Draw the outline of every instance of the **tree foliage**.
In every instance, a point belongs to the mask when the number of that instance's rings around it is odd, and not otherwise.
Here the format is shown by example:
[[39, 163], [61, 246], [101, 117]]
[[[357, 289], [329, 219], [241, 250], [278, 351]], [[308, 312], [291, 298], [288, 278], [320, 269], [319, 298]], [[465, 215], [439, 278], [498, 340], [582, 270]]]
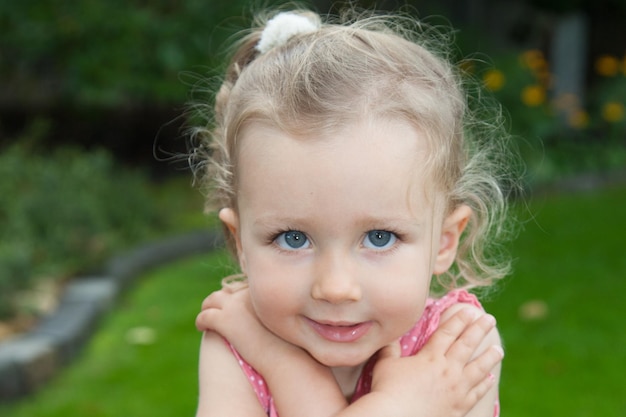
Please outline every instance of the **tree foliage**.
[[196, 70], [203, 73], [218, 62], [215, 52], [237, 22], [228, 18], [246, 13], [245, 0], [232, 0], [228, 2], [200, 0], [169, 1], [165, 0], [86, 0], [75, 2], [63, 2], [51, 0], [0, 1], [0, 82], [6, 87], [0, 94], [1, 104], [48, 105], [61, 101], [92, 105], [115, 105], [146, 101], [179, 102], [184, 99], [188, 87], [179, 81], [179, 72]]

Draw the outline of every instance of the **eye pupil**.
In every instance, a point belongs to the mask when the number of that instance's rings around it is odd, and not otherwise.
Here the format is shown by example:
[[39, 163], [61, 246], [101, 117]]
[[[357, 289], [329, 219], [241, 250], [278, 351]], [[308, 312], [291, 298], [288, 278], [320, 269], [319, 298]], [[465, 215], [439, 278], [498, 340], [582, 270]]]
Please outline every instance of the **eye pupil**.
[[303, 246], [306, 242], [306, 237], [302, 232], [294, 231], [290, 231], [285, 233], [284, 237], [287, 244], [289, 246], [293, 248], [299, 248]]

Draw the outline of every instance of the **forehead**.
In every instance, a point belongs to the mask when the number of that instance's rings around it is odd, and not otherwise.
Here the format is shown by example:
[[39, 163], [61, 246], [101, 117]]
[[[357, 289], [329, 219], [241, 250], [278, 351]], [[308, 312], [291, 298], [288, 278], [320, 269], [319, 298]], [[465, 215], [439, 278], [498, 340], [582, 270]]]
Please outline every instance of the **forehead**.
[[422, 171], [426, 157], [426, 146], [418, 131], [406, 122], [394, 120], [370, 120], [349, 125], [333, 133], [317, 136], [311, 133], [305, 137], [295, 137], [267, 125], [256, 123], [249, 125], [242, 133], [238, 158], [238, 210], [257, 209], [266, 213], [288, 211], [316, 215], [330, 215], [337, 213], [367, 211], [370, 215], [390, 216], [401, 213], [406, 216], [424, 211], [427, 204], [425, 197], [429, 182], [425, 178]]

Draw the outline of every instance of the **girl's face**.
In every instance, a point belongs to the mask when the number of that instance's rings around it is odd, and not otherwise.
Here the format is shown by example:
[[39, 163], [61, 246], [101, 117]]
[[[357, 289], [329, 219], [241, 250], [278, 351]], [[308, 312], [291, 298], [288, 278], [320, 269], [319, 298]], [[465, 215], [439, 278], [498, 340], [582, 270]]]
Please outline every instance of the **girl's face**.
[[224, 208], [219, 215], [235, 236], [242, 271], [248, 278], [251, 298], [256, 314], [267, 328], [283, 339], [306, 350], [318, 361], [330, 367], [358, 367], [381, 348], [396, 340], [412, 327], [422, 314], [432, 274], [444, 272], [454, 259], [458, 238], [464, 227], [468, 212], [457, 210], [444, 220], [441, 208], [437, 209], [427, 178], [419, 177], [420, 168], [425, 160], [425, 148], [418, 132], [407, 123], [397, 121], [371, 120], [356, 124], [327, 137], [295, 138], [273, 128], [260, 124], [249, 125], [242, 137], [239, 159], [238, 210]]

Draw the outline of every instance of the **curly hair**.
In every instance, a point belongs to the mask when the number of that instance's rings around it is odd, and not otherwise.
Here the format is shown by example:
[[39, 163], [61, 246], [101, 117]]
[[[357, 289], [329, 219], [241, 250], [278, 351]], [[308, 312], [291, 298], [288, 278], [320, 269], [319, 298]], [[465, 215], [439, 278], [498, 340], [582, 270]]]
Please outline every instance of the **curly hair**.
[[212, 112], [206, 104], [195, 108], [204, 116], [204, 123], [191, 131], [196, 145], [192, 162], [207, 196], [207, 211], [227, 207], [237, 208], [237, 170], [239, 133], [249, 123], [263, 121], [293, 135], [304, 135], [308, 132], [330, 132], [364, 117], [387, 117], [400, 118], [412, 124], [425, 136], [429, 152], [426, 170], [436, 188], [445, 197], [447, 213], [464, 204], [472, 208], [472, 215], [460, 242], [455, 265], [437, 280], [440, 289], [487, 286], [508, 273], [510, 263], [502, 254], [500, 242], [507, 234], [507, 197], [516, 184], [513, 167], [516, 163], [499, 105], [480, 92], [480, 86], [450, 61], [452, 40], [451, 33], [404, 15], [348, 14], [338, 17], [328, 17], [323, 23], [318, 15], [306, 10], [293, 11], [321, 26], [318, 30], [298, 35], [264, 53], [256, 49], [266, 24], [275, 12], [258, 17], [253, 27], [238, 42], [215, 97]]

